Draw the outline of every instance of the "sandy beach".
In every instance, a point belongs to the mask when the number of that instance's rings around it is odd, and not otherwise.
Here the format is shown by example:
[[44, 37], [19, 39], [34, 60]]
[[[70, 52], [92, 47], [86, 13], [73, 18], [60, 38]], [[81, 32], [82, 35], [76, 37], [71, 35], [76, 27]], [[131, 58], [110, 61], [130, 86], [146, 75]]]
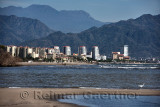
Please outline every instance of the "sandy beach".
[[[102, 64], [114, 64], [112, 63], [97, 63], [93, 62], [95, 63], [80, 62], [65, 62], [61, 63], [60, 61], [60, 63], [56, 62], [17, 62], [16, 65], [19, 66], [28, 66], [41, 65], [89, 65]], [[156, 64], [154, 63], [116, 63], [119, 64]]]
[[86, 88], [0, 88], [0, 107], [77, 107], [78, 105], [63, 103], [57, 101], [57, 99], [63, 99], [68, 98], [66, 99], [72, 98], [76, 98], [76, 95], [84, 95], [84, 97], [89, 97], [86, 95], [95, 95], [93, 94], [100, 95], [127, 95], [131, 97], [140, 96], [140, 95], [151, 96], [160, 96], [160, 90], [144, 89], [104, 89]]
[[63, 63], [51, 62], [17, 62], [16, 64], [19, 66], [28, 66], [41, 65], [90, 65], [93, 63], [79, 62], [67, 62]]

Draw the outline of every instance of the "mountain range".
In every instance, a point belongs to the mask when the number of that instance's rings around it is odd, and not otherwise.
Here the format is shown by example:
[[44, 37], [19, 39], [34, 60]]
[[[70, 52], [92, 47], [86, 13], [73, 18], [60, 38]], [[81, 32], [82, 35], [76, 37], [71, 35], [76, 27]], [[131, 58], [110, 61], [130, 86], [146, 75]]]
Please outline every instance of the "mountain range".
[[[78, 28], [75, 23], [75, 20], [83, 20], [84, 17], [86, 21], [86, 16], [91, 17], [89, 18], [95, 21], [90, 15], [83, 11], [58, 11], [49, 6], [43, 5], [32, 5], [26, 8], [16, 7], [11, 6], [4, 8], [0, 8], [0, 14], [4, 14], [8, 15], [13, 14], [17, 14], [17, 16], [13, 15], [10, 16], [0, 15], [0, 44], [5, 45], [13, 45], [39, 47], [51, 47], [57, 45], [61, 47], [65, 45], [71, 46], [73, 53], [77, 52], [78, 46], [84, 45], [88, 47], [88, 51], [91, 51], [92, 46], [98, 45], [100, 50], [100, 54], [106, 54], [107, 56], [111, 56], [111, 52], [115, 51], [119, 51], [123, 54], [123, 45], [129, 45], [129, 55], [132, 57], [160, 57], [159, 52], [160, 54], [160, 15], [155, 15], [155, 16], [148, 14], [143, 15], [136, 19], [123, 20], [115, 23], [106, 24], [99, 27], [92, 27], [79, 33], [64, 33], [60, 31], [52, 30], [46, 24], [40, 21], [43, 19], [43, 21], [48, 20], [57, 20], [57, 23], [61, 23], [62, 26], [62, 23], [58, 21], [60, 19], [64, 23], [70, 23], [71, 26], [76, 26], [72, 28]], [[66, 20], [67, 17], [73, 19], [68, 22]], [[58, 17], [54, 14], [61, 15], [65, 17]], [[82, 25], [89, 22], [81, 21]], [[66, 30], [68, 28], [62, 27]], [[33, 18], [27, 18], [31, 16]], [[35, 18], [41, 18], [41, 20]], [[53, 19], [53, 14], [55, 15]]]
[[49, 28], [44, 24], [38, 20], [37, 19], [33, 19], [21, 17], [13, 16], [15, 15], [8, 16], [4, 16], [0, 15], [0, 44], [7, 45], [18, 45], [18, 44], [27, 40], [31, 40], [40, 38], [46, 36], [52, 32], [55, 32]]
[[52, 33], [46, 37], [34, 40], [24, 42], [20, 45], [26, 46], [25, 45], [29, 46], [33, 46], [48, 47], [56, 45], [63, 47], [62, 46], [68, 45], [72, 47], [72, 52], [77, 52], [77, 47], [83, 45], [87, 46], [89, 52], [90, 50], [91, 52], [91, 47], [98, 44], [101, 54], [107, 54], [107, 56], [110, 56], [112, 51], [119, 51], [123, 53], [123, 45], [129, 45], [129, 55], [132, 57], [160, 57], [160, 15], [153, 16], [149, 14], [147, 14], [135, 19], [131, 19], [124, 21], [120, 21], [116, 23], [112, 23], [110, 24], [104, 25], [98, 28], [97, 27], [93, 27], [80, 33], [63, 33], [59, 31], [57, 32]]
[[59, 11], [47, 5], [32, 5], [25, 8], [12, 6], [1, 8], [0, 9], [0, 15], [15, 15], [19, 17], [24, 17], [28, 18], [37, 19], [41, 21], [41, 22], [45, 24], [50, 28], [57, 31], [61, 31], [67, 33], [65, 32], [70, 32], [77, 33], [87, 29], [94, 26], [99, 27], [104, 24], [106, 24], [106, 23], [96, 20], [90, 16], [87, 12], [80, 10], [65, 10]]

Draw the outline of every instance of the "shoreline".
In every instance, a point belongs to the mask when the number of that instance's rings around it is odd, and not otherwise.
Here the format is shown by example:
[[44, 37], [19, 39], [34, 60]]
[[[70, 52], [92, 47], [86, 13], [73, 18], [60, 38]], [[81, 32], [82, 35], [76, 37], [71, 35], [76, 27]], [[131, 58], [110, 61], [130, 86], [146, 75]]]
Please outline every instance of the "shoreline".
[[79, 62], [62, 62], [64, 63], [60, 62], [61, 63], [55, 62], [17, 62], [16, 65], [19, 66], [28, 66], [41, 65], [93, 65], [106, 64], [160, 64], [158, 63], [105, 63], [103, 62], [104, 63], [99, 62], [101, 63], [93, 63]]
[[109, 64], [132, 64], [130, 65], [135, 64], [139, 64], [137, 65], [146, 64], [144, 65], [150, 64], [155, 65], [153, 64], [160, 65], [160, 63], [114, 63], [110, 62], [112, 63], [104, 62], [91, 62], [93, 63], [89, 62], [91, 63], [83, 62], [59, 62], [61, 63], [55, 62], [18, 62], [14, 65], [3, 66], [1, 64], [0, 67], [11, 67], [26, 66], [31, 66], [46, 65], [99, 65], [103, 64], [101, 65], [106, 64], [107, 66], [107, 64], [111, 65]]
[[30, 106], [31, 107], [45, 107], [43, 106], [52, 107], [79, 107], [79, 105], [72, 104], [68, 103], [63, 103], [58, 101], [58, 99], [66, 98], [67, 96], [82, 95], [122, 95], [141, 96], [160, 96], [160, 90], [150, 89], [105, 89], [87, 88], [0, 88], [0, 106], [11, 107], [22, 107], [20, 106], [26, 107]]
[[64, 63], [50, 62], [17, 62], [17, 66], [29, 66], [42, 65], [94, 65], [94, 63], [90, 63], [80, 62], [68, 62]]

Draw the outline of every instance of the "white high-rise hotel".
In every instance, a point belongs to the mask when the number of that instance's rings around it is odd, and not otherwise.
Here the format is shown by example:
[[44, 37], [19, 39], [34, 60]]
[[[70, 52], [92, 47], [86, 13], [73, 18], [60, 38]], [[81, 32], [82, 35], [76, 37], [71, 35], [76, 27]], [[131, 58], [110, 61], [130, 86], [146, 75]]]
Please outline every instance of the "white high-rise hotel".
[[100, 57], [99, 50], [98, 46], [93, 46], [92, 49], [92, 58], [96, 60], [100, 60]]
[[87, 55], [87, 50], [86, 46], [80, 46], [78, 52], [78, 53], [80, 56], [83, 55]]
[[54, 49], [56, 54], [60, 54], [60, 50], [59, 46], [54, 46]]
[[124, 45], [124, 56], [128, 56], [128, 45]]
[[64, 54], [67, 55], [71, 55], [71, 47], [69, 46], [64, 46]]

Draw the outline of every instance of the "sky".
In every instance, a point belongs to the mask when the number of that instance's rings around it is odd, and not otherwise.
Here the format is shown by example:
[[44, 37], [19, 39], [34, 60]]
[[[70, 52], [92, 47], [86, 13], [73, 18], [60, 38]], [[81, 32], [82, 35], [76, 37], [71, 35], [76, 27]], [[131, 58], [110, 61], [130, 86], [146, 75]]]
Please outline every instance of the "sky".
[[132, 18], [134, 19], [144, 14], [150, 14], [155, 15], [160, 14], [160, 0], [0, 0], [0, 7], [15, 6], [20, 7], [24, 7], [24, 8], [33, 4], [48, 5], [60, 11], [61, 10], [83, 10], [89, 13], [94, 19], [104, 22], [116, 22], [122, 20], [126, 20]]

